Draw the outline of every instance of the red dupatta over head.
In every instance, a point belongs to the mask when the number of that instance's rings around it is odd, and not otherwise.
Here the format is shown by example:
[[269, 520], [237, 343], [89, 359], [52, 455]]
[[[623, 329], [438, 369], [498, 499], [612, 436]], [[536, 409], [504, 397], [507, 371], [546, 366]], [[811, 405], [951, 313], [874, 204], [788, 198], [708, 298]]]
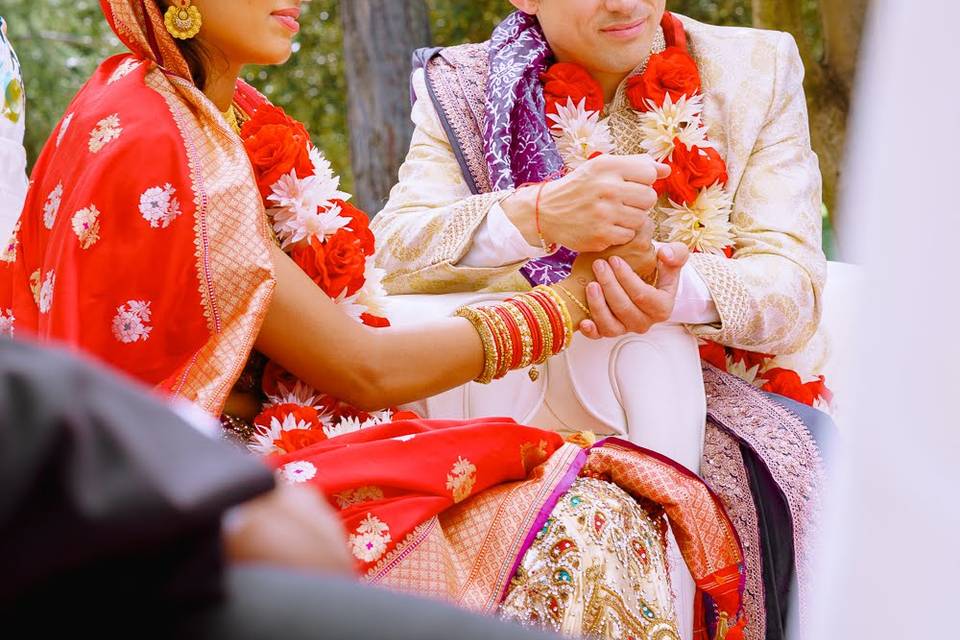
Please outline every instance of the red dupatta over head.
[[211, 413], [218, 413], [249, 355], [274, 287], [267, 223], [244, 145], [217, 109], [190, 81], [189, 67], [165, 29], [159, 8], [150, 0], [101, 0], [102, 9], [116, 34], [134, 52], [106, 59], [75, 97], [39, 157], [21, 219], [10, 242], [0, 246], [0, 327], [18, 336], [54, 341], [95, 356], [145, 383], [196, 402]]

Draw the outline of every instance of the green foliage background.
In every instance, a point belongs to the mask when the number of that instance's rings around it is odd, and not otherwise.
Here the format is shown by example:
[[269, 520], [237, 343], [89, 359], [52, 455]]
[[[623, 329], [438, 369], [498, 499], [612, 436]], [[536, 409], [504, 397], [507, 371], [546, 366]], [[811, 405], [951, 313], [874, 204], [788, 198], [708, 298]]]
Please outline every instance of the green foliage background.
[[[9, 35], [21, 59], [28, 103], [26, 145], [31, 164], [75, 93], [103, 59], [123, 50], [106, 23], [96, 0], [4, 0], [0, 11], [9, 23]], [[296, 53], [288, 64], [279, 68], [250, 68], [245, 77], [295, 117], [306, 123], [317, 145], [324, 150], [342, 176], [347, 190], [352, 188], [346, 120], [346, 85], [342, 56], [342, 32], [337, 0], [315, 0], [304, 5], [303, 28], [296, 44]], [[507, 0], [428, 0], [433, 39], [439, 46], [486, 39], [492, 29], [512, 8]], [[750, 0], [668, 0], [670, 9], [716, 24], [750, 25]]]

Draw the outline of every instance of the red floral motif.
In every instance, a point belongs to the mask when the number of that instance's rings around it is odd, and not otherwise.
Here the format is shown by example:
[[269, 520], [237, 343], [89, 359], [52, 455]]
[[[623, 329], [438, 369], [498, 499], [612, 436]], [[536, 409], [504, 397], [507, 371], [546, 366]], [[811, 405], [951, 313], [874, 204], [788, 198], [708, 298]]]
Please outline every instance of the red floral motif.
[[660, 53], [652, 55], [643, 74], [630, 77], [627, 81], [626, 94], [631, 106], [638, 111], [649, 111], [649, 101], [659, 106], [664, 103], [668, 94], [675, 103], [683, 96], [691, 97], [700, 91], [701, 81], [697, 65], [687, 51], [680, 47], [672, 46]]

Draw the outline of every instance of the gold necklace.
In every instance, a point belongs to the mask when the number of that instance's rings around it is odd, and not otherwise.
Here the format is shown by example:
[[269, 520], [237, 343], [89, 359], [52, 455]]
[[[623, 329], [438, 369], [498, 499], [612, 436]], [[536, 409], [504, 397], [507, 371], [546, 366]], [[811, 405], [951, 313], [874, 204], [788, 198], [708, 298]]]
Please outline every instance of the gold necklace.
[[241, 129], [235, 107], [231, 104], [227, 111], [221, 113], [222, 114], [233, 131], [239, 136]]

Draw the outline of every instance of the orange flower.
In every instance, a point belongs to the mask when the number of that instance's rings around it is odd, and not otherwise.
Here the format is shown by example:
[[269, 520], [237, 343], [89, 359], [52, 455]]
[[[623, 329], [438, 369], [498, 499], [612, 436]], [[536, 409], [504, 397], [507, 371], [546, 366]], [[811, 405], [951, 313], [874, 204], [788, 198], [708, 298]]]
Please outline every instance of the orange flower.
[[282, 432], [280, 438], [274, 440], [274, 444], [288, 454], [324, 441], [328, 439], [322, 428], [312, 429], [296, 429]]
[[822, 397], [826, 400], [829, 393], [824, 385], [824, 379], [821, 375], [817, 380], [807, 383], [803, 383], [799, 375], [794, 371], [780, 368], [776, 368], [765, 372], [764, 376], [769, 381], [761, 388], [766, 391], [784, 396], [809, 406], [814, 406], [817, 400]]
[[673, 46], [658, 54], [651, 56], [644, 74], [630, 77], [627, 82], [626, 94], [633, 108], [640, 111], [649, 111], [648, 99], [657, 105], [663, 104], [668, 93], [675, 103], [683, 95], [691, 97], [701, 90], [701, 80], [696, 64], [689, 54], [682, 48]]
[[263, 410], [254, 420], [254, 424], [265, 428], [269, 428], [273, 419], [276, 418], [281, 424], [286, 416], [292, 415], [297, 422], [302, 422], [308, 424], [311, 429], [318, 429], [322, 430], [322, 423], [319, 417], [317, 410], [311, 407], [288, 403], [271, 406]]

